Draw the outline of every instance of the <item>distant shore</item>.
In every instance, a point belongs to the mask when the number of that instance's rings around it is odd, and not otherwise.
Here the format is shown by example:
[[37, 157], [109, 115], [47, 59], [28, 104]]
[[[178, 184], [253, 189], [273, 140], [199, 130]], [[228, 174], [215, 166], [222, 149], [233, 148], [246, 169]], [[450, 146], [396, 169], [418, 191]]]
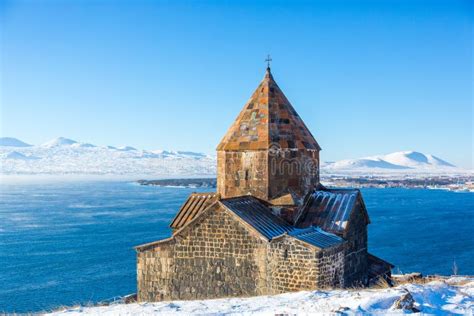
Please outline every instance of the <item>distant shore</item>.
[[[333, 174], [321, 173], [321, 183], [328, 187], [378, 188], [434, 189], [447, 190], [457, 192], [474, 192], [474, 174], [455, 175], [443, 174], [431, 175], [411, 174], [413, 175], [391, 174]], [[89, 174], [26, 174], [10, 175], [0, 174], [0, 184], [27, 185], [31, 185], [47, 183], [76, 182], [108, 182], [125, 181], [135, 183], [141, 185], [166, 187], [189, 188], [216, 188], [216, 180], [215, 175], [197, 175], [193, 178], [168, 175], [149, 175], [133, 174], [121, 175]]]
[[[403, 188], [426, 189], [439, 189], [460, 192], [474, 192], [473, 176], [441, 176], [415, 177], [397, 178], [369, 176], [334, 176], [322, 176], [321, 181], [325, 186], [332, 187], [378, 188]], [[200, 188], [216, 188], [216, 178], [184, 178], [182, 179], [168, 179], [146, 180], [138, 180], [137, 183], [141, 185], [147, 185], [165, 187]]]
[[197, 178], [191, 179], [169, 179], [147, 180], [140, 180], [136, 181], [141, 185], [157, 186], [164, 187], [172, 187], [195, 188], [216, 188], [217, 183], [216, 182], [216, 178]]

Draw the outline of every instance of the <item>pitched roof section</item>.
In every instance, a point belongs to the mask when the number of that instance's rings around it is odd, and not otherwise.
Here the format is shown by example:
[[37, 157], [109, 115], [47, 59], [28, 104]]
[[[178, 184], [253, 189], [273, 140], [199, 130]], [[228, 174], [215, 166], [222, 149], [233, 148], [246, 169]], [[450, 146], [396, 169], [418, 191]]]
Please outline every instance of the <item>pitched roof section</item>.
[[311, 133], [274, 80], [269, 68], [268, 67], [264, 78], [242, 110], [239, 115], [218, 146], [217, 150], [241, 151], [246, 150], [267, 150], [271, 148], [320, 150], [320, 147]]
[[269, 240], [295, 228], [273, 214], [270, 208], [258, 199], [252, 196], [241, 196], [243, 197], [238, 197], [226, 199], [220, 201], [224, 206], [254, 228], [261, 234]]
[[322, 230], [318, 227], [308, 227], [310, 228], [300, 229], [296, 228], [287, 234], [297, 239], [305, 242], [319, 248], [328, 248], [343, 243], [344, 241], [342, 238], [330, 233], [326, 232]]
[[224, 206], [235, 214], [269, 240], [278, 237], [284, 236], [285, 234], [319, 248], [328, 248], [343, 243], [343, 239], [331, 233], [325, 232], [318, 227], [311, 227], [302, 229], [292, 226], [273, 214], [270, 208], [263, 202], [258, 199], [251, 196], [244, 196], [240, 197], [225, 199], [220, 201]]
[[[297, 217], [296, 222], [296, 227], [320, 226], [324, 231], [337, 232], [344, 232], [348, 225], [349, 219], [360, 195], [360, 190], [332, 189], [325, 189], [323, 190], [317, 190], [313, 192], [307, 197], [303, 207]], [[368, 216], [367, 217], [367, 223], [369, 223]]]
[[219, 195], [215, 193], [192, 193], [181, 207], [179, 211], [170, 225], [170, 227], [174, 229], [178, 229], [182, 227], [187, 223], [193, 219], [202, 211], [211, 205], [219, 199]]

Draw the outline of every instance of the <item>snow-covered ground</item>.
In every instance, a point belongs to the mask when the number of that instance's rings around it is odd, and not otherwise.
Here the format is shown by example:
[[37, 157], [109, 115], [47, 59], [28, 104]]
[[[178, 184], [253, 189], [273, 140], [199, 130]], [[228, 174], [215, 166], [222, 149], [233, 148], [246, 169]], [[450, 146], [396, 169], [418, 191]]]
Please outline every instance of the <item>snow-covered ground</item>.
[[[320, 291], [291, 293], [272, 296], [264, 296], [248, 298], [235, 298], [194, 301], [179, 301], [152, 303], [115, 304], [99, 307], [77, 307], [53, 313], [53, 315], [192, 315], [200, 314], [225, 315], [313, 315], [317, 314], [376, 315], [413, 313], [416, 309], [427, 315], [474, 315], [474, 279], [462, 278], [458, 277], [449, 279], [445, 281], [435, 281], [425, 284], [406, 284], [388, 289], [343, 290]], [[405, 298], [405, 304], [397, 303], [401, 298]], [[408, 292], [414, 300], [411, 305]], [[405, 309], [401, 309], [399, 305], [404, 305]]]
[[[216, 175], [216, 158], [205, 154], [185, 151], [147, 150], [142, 150], [129, 146], [118, 147], [108, 146], [98, 146], [88, 143], [83, 143], [63, 137], [59, 137], [39, 145], [30, 145], [20, 140], [13, 138], [0, 138], [0, 178], [4, 180], [24, 178], [30, 181], [40, 178], [56, 178], [60, 180], [73, 179], [111, 179], [134, 180], [141, 178], [149, 179], [191, 177], [211, 177]], [[341, 174], [380, 175], [387, 174], [392, 175], [409, 174], [407, 175], [446, 174], [454, 175], [470, 172], [458, 168], [443, 160], [434, 156], [412, 151], [408, 151], [357, 159], [325, 163], [321, 163], [322, 174], [337, 175]]]

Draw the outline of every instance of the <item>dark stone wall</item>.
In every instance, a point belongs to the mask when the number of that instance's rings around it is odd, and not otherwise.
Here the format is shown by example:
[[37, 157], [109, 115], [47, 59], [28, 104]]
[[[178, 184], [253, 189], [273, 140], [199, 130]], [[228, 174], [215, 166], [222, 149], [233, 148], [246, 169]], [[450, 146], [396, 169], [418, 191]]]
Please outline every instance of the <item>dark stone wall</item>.
[[345, 243], [335, 247], [324, 249], [320, 249], [310, 246], [303, 242], [288, 236], [285, 236], [269, 242], [267, 263], [268, 265], [268, 285], [270, 293], [274, 294], [288, 292], [306, 290], [313, 290], [319, 288], [341, 287], [344, 282], [344, 255]]
[[218, 151], [217, 156], [217, 192], [224, 198], [239, 196], [250, 194], [266, 201], [279, 197], [289, 192], [293, 192], [302, 197], [319, 183], [319, 152], [314, 150], [282, 150], [277, 148], [266, 151]]
[[295, 193], [301, 197], [305, 196], [310, 190], [316, 187], [319, 182], [319, 152], [314, 150], [308, 150], [304, 149], [298, 150], [278, 150], [270, 150], [268, 158], [269, 180], [269, 199], [277, 198], [289, 192]]
[[153, 301], [183, 299], [199, 299], [235, 296], [252, 296], [266, 293], [265, 274], [265, 245], [259, 237], [253, 235], [229, 214], [217, 206], [206, 211], [212, 212], [199, 223], [193, 223], [186, 232], [166, 243], [159, 244], [152, 248], [138, 252], [137, 272], [138, 282], [138, 301]]
[[345, 263], [345, 251], [347, 244], [345, 243], [338, 246], [322, 250], [322, 251], [317, 254], [318, 265], [317, 288], [326, 288], [343, 287], [345, 282], [344, 277]]
[[367, 231], [367, 224], [362, 212], [362, 206], [359, 200], [356, 204], [355, 209], [350, 219], [348, 228], [343, 237], [347, 240], [347, 247], [345, 257], [345, 266], [344, 277], [345, 281], [344, 286], [357, 286], [366, 285], [368, 278], [368, 270]]
[[268, 164], [267, 166], [268, 155], [268, 151], [247, 151], [243, 152], [235, 151], [217, 151], [217, 192], [224, 198], [246, 195], [250, 194], [256, 197], [264, 200], [268, 200]]
[[318, 261], [316, 256], [317, 252], [314, 248], [311, 248], [298, 242], [293, 238], [285, 236], [277, 240], [270, 242], [268, 248], [268, 256], [267, 261], [269, 274], [268, 281], [269, 292], [272, 294], [282, 293], [292, 291], [315, 289], [317, 287], [318, 267]]

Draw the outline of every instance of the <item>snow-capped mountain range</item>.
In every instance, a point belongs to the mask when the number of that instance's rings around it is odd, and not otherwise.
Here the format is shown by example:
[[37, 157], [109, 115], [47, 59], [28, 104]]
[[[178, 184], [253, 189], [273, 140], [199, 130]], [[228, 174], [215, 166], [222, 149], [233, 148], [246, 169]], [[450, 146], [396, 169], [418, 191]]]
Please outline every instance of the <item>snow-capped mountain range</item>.
[[343, 170], [352, 170], [361, 171], [366, 170], [391, 171], [445, 171], [457, 169], [454, 165], [435, 156], [414, 151], [402, 151], [384, 155], [379, 155], [357, 159], [343, 160], [335, 162], [329, 162], [324, 164], [323, 168], [329, 171], [334, 170], [340, 171]]
[[0, 138], [0, 175], [40, 175], [69, 176], [82, 175], [119, 177], [126, 179], [147, 178], [209, 176], [215, 175], [215, 167], [216, 161], [215, 157], [204, 154], [184, 151], [151, 150], [140, 150], [130, 146], [117, 147], [111, 146], [98, 146], [88, 143], [84, 143], [63, 137], [59, 137], [36, 146], [30, 145], [14, 138]]
[[[111, 146], [98, 146], [88, 143], [84, 143], [62, 137], [55, 138], [40, 145], [31, 145], [17, 139], [4, 137], [0, 139], [0, 175], [53, 175], [57, 176], [70, 175], [112, 176], [132, 179], [141, 178], [186, 177], [216, 176], [216, 158], [205, 154], [185, 151], [149, 150], [140, 150], [130, 146], [117, 147]], [[413, 151], [406, 151], [357, 159], [321, 163], [322, 174], [341, 173], [351, 173], [358, 172], [367, 174], [374, 173], [414, 173], [418, 172], [429, 173], [449, 172], [454, 173], [463, 171], [450, 163], [435, 156]]]

